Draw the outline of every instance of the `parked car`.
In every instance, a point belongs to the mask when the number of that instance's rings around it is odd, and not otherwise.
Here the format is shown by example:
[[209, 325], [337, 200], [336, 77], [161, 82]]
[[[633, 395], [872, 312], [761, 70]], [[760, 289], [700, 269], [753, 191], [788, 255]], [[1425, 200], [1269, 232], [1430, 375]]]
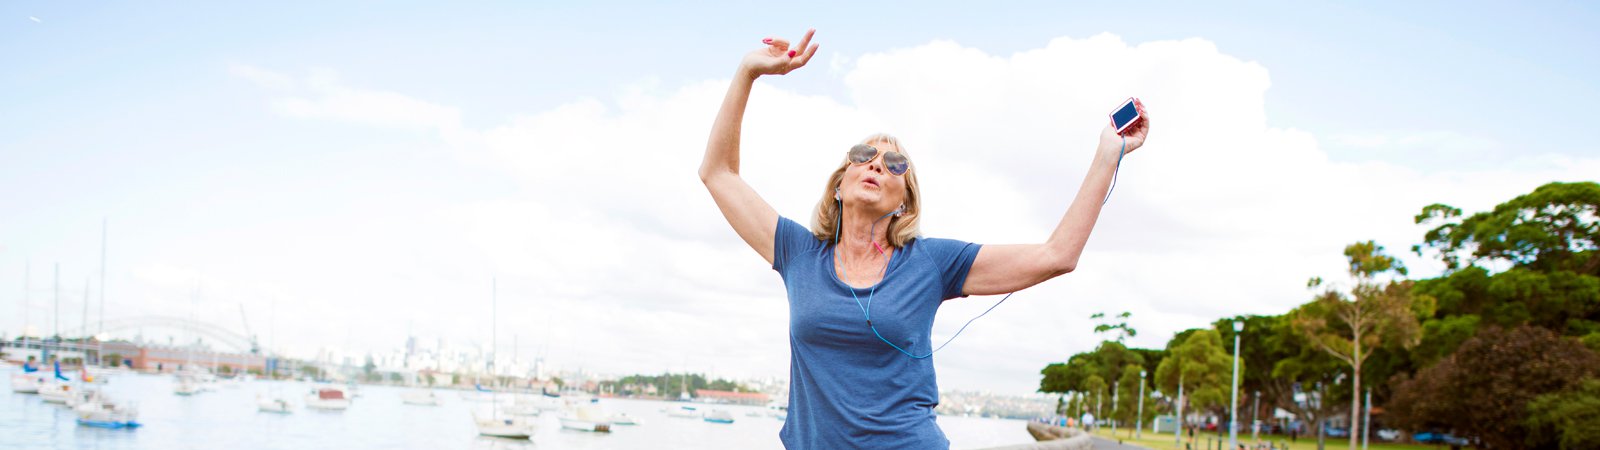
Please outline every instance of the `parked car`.
[[1381, 429], [1376, 431], [1376, 435], [1379, 439], [1387, 441], [1393, 441], [1399, 438], [1400, 434], [1400, 430], [1388, 429]]
[[1339, 437], [1348, 437], [1349, 433], [1347, 429], [1332, 427], [1326, 427], [1325, 432], [1326, 436], [1338, 438]]
[[1431, 444], [1442, 444], [1458, 446], [1466, 446], [1470, 444], [1467, 439], [1458, 437], [1448, 434], [1433, 432], [1425, 432], [1413, 435], [1413, 439], [1418, 443]]

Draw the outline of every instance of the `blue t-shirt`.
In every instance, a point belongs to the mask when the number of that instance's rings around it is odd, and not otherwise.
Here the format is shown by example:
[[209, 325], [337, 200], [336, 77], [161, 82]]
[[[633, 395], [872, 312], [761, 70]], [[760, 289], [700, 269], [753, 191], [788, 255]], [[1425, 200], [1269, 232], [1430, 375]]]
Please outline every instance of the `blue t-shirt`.
[[790, 308], [791, 370], [788, 415], [779, 437], [789, 449], [895, 448], [900, 449], [948, 448], [950, 444], [934, 420], [939, 397], [932, 359], [913, 359], [878, 339], [868, 326], [861, 307], [871, 298], [870, 311], [873, 325], [883, 337], [918, 356], [931, 352], [931, 330], [936, 310], [943, 300], [961, 297], [965, 279], [979, 249], [977, 244], [945, 239], [916, 238], [892, 254], [886, 273], [874, 290], [851, 288], [834, 273], [834, 245], [817, 239], [808, 229], [789, 219], [780, 217], [776, 231], [773, 265], [785, 282]]

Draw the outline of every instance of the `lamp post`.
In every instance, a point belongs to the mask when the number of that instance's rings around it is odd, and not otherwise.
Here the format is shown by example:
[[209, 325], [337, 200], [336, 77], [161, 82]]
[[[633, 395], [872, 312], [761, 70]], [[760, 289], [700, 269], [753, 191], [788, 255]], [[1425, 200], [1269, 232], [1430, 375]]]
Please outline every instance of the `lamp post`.
[[1147, 373], [1145, 370], [1141, 370], [1140, 375], [1140, 389], [1138, 399], [1139, 404], [1138, 404], [1136, 424], [1135, 435], [1135, 439], [1138, 439], [1142, 434], [1142, 407], [1144, 403], [1144, 394], [1145, 378]]
[[1238, 448], [1237, 433], [1237, 407], [1239, 379], [1239, 350], [1240, 336], [1244, 327], [1243, 321], [1234, 321], [1235, 339], [1233, 369], [1232, 390], [1230, 406], [1229, 437], [1229, 450]]

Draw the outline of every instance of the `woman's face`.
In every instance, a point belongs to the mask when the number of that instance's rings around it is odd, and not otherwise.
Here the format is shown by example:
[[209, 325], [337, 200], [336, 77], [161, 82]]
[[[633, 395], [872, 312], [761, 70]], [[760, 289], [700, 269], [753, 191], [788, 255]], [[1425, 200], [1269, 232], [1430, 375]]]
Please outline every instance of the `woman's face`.
[[904, 202], [906, 187], [904, 177], [894, 175], [885, 168], [883, 158], [884, 153], [899, 150], [894, 144], [886, 142], [875, 142], [868, 144], [879, 149], [878, 154], [868, 163], [852, 163], [846, 169], [841, 181], [840, 191], [846, 205], [867, 207], [872, 210], [885, 211], [893, 210]]

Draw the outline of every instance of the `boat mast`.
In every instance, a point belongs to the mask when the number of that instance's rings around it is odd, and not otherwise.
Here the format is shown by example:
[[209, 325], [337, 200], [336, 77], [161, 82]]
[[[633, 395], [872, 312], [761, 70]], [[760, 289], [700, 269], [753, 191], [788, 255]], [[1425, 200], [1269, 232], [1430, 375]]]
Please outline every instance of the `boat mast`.
[[491, 377], [491, 417], [497, 421], [497, 412], [498, 408], [496, 383], [497, 379], [497, 375], [494, 369], [495, 352], [497, 344], [497, 279], [492, 277], [491, 284], [491, 347], [489, 353], [488, 363], [489, 373]]
[[99, 312], [99, 320], [97, 328], [97, 335], [103, 333], [105, 293], [106, 289], [106, 267], [107, 235], [108, 219], [103, 217], [102, 238], [102, 260], [100, 277], [101, 284]]

